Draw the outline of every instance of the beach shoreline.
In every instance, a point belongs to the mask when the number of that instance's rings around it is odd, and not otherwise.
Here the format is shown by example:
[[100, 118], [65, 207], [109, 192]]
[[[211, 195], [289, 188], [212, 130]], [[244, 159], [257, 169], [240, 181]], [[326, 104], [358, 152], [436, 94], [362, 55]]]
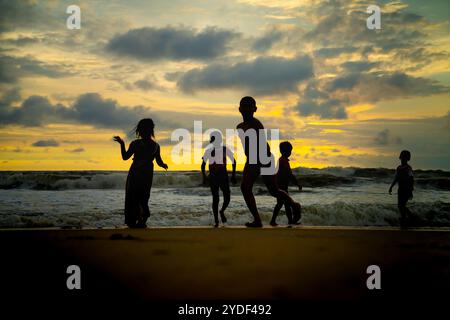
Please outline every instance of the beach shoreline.
[[[3, 288], [11, 293], [8, 297], [34, 300], [42, 298], [69, 301], [76, 296], [82, 303], [97, 299], [115, 300], [140, 299], [144, 301], [167, 300], [249, 300], [349, 301], [389, 301], [393, 299], [439, 299], [450, 286], [450, 231], [437, 229], [408, 231], [380, 228], [307, 227], [250, 229], [231, 227], [215, 229], [208, 227], [173, 228], [60, 230], [0, 230], [2, 257], [1, 273], [8, 275]], [[66, 289], [66, 268], [70, 265], [79, 265], [82, 273], [82, 289], [77, 292]], [[381, 290], [369, 290], [365, 284], [369, 274], [365, 271], [369, 265], [379, 265], [381, 272]]]

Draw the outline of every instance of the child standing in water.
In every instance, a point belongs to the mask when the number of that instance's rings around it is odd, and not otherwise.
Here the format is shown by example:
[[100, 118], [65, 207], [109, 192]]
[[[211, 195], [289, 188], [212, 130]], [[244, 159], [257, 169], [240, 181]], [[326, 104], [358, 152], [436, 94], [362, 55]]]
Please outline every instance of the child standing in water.
[[398, 182], [398, 208], [401, 214], [400, 223], [401, 228], [407, 228], [408, 224], [408, 220], [411, 216], [411, 212], [406, 206], [407, 202], [413, 198], [414, 183], [413, 172], [412, 167], [408, 163], [411, 158], [411, 153], [407, 150], [403, 150], [400, 154], [399, 158], [402, 164], [397, 167], [395, 176], [393, 181], [389, 189], [389, 194], [392, 194], [392, 189]]
[[[265, 137], [258, 135], [260, 130], [264, 130], [262, 123], [253, 116], [257, 110], [256, 101], [251, 97], [247, 96], [242, 98], [240, 102], [239, 110], [244, 120], [237, 127], [243, 134], [239, 134], [247, 160], [244, 167], [241, 186], [241, 190], [245, 201], [254, 219], [253, 221], [245, 224], [248, 227], [262, 227], [262, 222], [257, 207], [254, 195], [252, 189], [256, 180], [261, 173], [261, 170], [264, 166], [258, 147], [266, 145], [267, 156], [274, 157], [270, 152], [270, 146], [266, 143], [260, 143], [260, 139]], [[286, 202], [291, 206], [296, 217], [300, 217], [301, 208], [300, 204], [296, 202], [284, 191], [278, 187], [275, 174], [263, 174], [262, 179], [271, 195], [281, 201]], [[250, 143], [251, 138], [244, 133], [251, 130], [255, 131], [257, 139], [254, 143]], [[256, 155], [256, 163], [252, 158]]]
[[209, 183], [213, 199], [212, 206], [215, 223], [214, 227], [217, 228], [219, 225], [218, 215], [219, 211], [218, 209], [219, 203], [219, 189], [222, 190], [224, 199], [220, 212], [221, 222], [226, 224], [227, 220], [224, 213], [230, 201], [230, 191], [228, 174], [226, 166], [228, 157], [232, 163], [232, 168], [233, 168], [231, 181], [234, 185], [236, 182], [235, 176], [236, 170], [236, 162], [233, 153], [229, 148], [222, 144], [223, 137], [219, 131], [215, 131], [211, 133], [210, 140], [211, 146], [205, 150], [201, 167], [203, 178], [203, 184], [206, 184], [207, 177], [206, 174], [206, 163], [209, 162]]
[[160, 145], [154, 141], [154, 124], [152, 119], [141, 119], [135, 129], [135, 133], [138, 138], [130, 143], [128, 150], [126, 150], [124, 141], [119, 136], [115, 136], [114, 141], [120, 143], [122, 159], [127, 160], [134, 155], [133, 161], [128, 174], [126, 184], [125, 207], [125, 224], [131, 228], [146, 228], [146, 222], [150, 215], [148, 203], [152, 185], [154, 165], [153, 160], [161, 167], [167, 170], [168, 166], [163, 161], [160, 154]]
[[[288, 193], [288, 187], [291, 180], [299, 189], [301, 192], [302, 187], [297, 180], [292, 172], [289, 161], [290, 156], [293, 148], [291, 143], [287, 141], [281, 142], [279, 146], [280, 150], [281, 156], [278, 163], [277, 182], [280, 189]], [[276, 219], [281, 208], [284, 204], [286, 213], [288, 220], [288, 224], [297, 224], [302, 216], [296, 215], [292, 216], [292, 210], [288, 202], [284, 202], [280, 199], [277, 199], [277, 203], [273, 211], [273, 215], [270, 224], [272, 226], [277, 226]]]

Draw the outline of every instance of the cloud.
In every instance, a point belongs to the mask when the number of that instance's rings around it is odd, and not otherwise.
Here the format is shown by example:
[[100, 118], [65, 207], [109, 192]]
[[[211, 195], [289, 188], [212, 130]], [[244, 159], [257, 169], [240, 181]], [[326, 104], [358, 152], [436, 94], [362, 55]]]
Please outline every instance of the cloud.
[[342, 76], [337, 77], [328, 85], [328, 89], [332, 91], [334, 91], [340, 89], [352, 89], [357, 84], [361, 77], [361, 75], [359, 74], [354, 73], [350, 74], [346, 74]]
[[13, 107], [5, 101], [0, 100], [0, 125], [13, 124], [18, 124], [26, 126], [39, 126], [49, 122], [54, 118], [63, 118], [66, 110], [62, 105], [52, 105], [47, 98], [39, 96], [30, 96], [21, 103], [20, 107]]
[[85, 152], [85, 149], [83, 148], [74, 148], [76, 149], [66, 150], [65, 150], [66, 152], [73, 153], [80, 153]]
[[446, 116], [444, 116], [445, 122], [445, 128], [448, 130], [450, 130], [450, 112], [449, 110]]
[[179, 143], [175, 141], [172, 141], [170, 137], [166, 138], [160, 139], [157, 139], [158, 144], [162, 146], [174, 146], [172, 145]]
[[146, 79], [142, 79], [134, 82], [134, 85], [139, 88], [145, 91], [147, 91], [152, 89], [156, 86], [150, 80]]
[[38, 4], [36, 1], [30, 0], [16, 1], [0, 0], [0, 7], [1, 16], [0, 23], [0, 32], [15, 30], [28, 27], [32, 28], [46, 23], [47, 27], [51, 22], [53, 26], [55, 23], [53, 19], [49, 19], [52, 10], [48, 10], [45, 5]]
[[21, 57], [17, 57], [2, 55], [0, 55], [0, 83], [16, 83], [21, 77], [44, 76], [51, 78], [59, 78], [72, 75], [72, 72], [68, 71], [64, 65], [56, 65], [43, 62], [35, 59], [29, 56]]
[[0, 41], [0, 44], [12, 45], [17, 46], [24, 46], [26, 45], [38, 43], [42, 41], [41, 38], [35, 37], [24, 36], [20, 36], [16, 38], [7, 39], [3, 40]]
[[114, 36], [108, 43], [106, 47], [107, 50], [118, 55], [126, 56], [148, 61], [161, 60], [207, 60], [219, 57], [225, 55], [229, 48], [229, 43], [240, 35], [233, 31], [221, 29], [214, 27], [208, 27], [200, 31], [194, 29], [169, 27], [159, 28], [146, 27], [138, 29], [133, 29], [123, 34]]
[[19, 87], [14, 87], [4, 92], [1, 98], [0, 99], [0, 109], [2, 105], [9, 105], [9, 104], [17, 102], [21, 100], [21, 96], [20, 89]]
[[335, 78], [325, 85], [328, 91], [335, 92], [340, 90], [346, 91], [347, 95], [352, 102], [373, 102], [403, 97], [426, 96], [442, 93], [449, 92], [450, 88], [441, 84], [437, 81], [430, 79], [419, 77], [414, 77], [401, 72], [387, 73], [389, 72], [374, 72], [370, 73], [350, 73]]
[[193, 93], [200, 90], [235, 89], [240, 89], [247, 90], [250, 94], [268, 95], [289, 92], [296, 92], [298, 83], [313, 77], [313, 65], [312, 60], [309, 56], [303, 55], [291, 59], [276, 57], [260, 57], [248, 62], [242, 62], [231, 65], [221, 64], [212, 64], [206, 67], [202, 68], [193, 69], [181, 75], [177, 82], [177, 86], [185, 93]]
[[385, 129], [379, 132], [378, 132], [374, 139], [375, 144], [381, 146], [393, 145], [397, 145], [402, 144], [402, 139], [399, 137], [393, 137], [389, 129]]
[[118, 81], [123, 85], [125, 89], [130, 90], [136, 90], [136, 89], [144, 91], [157, 90], [161, 91], [165, 91], [166, 89], [160, 85], [158, 84], [158, 80], [153, 76], [145, 76], [144, 78], [137, 80], [133, 82], [122, 81]]
[[115, 128], [128, 129], [137, 123], [141, 118], [152, 117], [160, 129], [175, 126], [174, 122], [162, 120], [149, 109], [143, 106], [137, 106], [131, 107], [119, 105], [116, 100], [103, 98], [97, 93], [86, 93], [77, 97], [70, 107], [60, 104], [52, 104], [46, 97], [38, 96], [30, 96], [23, 101], [20, 105], [15, 107], [9, 104], [4, 95], [0, 100], [0, 126], [12, 124], [27, 126], [42, 126], [51, 123], [76, 123], [103, 128]]
[[272, 46], [283, 38], [284, 34], [282, 31], [275, 29], [271, 29], [265, 34], [263, 36], [256, 39], [253, 44], [252, 47], [253, 50], [259, 52], [265, 52], [272, 48]]
[[349, 46], [347, 47], [326, 47], [318, 49], [314, 51], [314, 55], [315, 57], [324, 58], [333, 58], [340, 55], [340, 54], [347, 53], [352, 53], [358, 51], [358, 47]]
[[118, 128], [129, 127], [129, 125], [137, 122], [141, 118], [145, 117], [149, 110], [142, 106], [128, 107], [119, 106], [116, 100], [110, 99], [104, 99], [97, 93], [87, 93], [78, 97], [71, 109], [69, 117], [80, 123], [101, 127]]
[[303, 102], [299, 102], [296, 107], [301, 116], [311, 116], [316, 115], [323, 119], [346, 119], [348, 116], [345, 108], [342, 104], [338, 99], [332, 99], [322, 102], [318, 102], [311, 100]]
[[[324, 119], [346, 119], [348, 116], [346, 107], [360, 103], [374, 103], [385, 100], [421, 96], [427, 96], [449, 92], [450, 88], [441, 84], [437, 81], [430, 79], [419, 77], [415, 77], [399, 72], [392, 73], [376, 72], [355, 72], [345, 73], [345, 70], [342, 75], [334, 78], [313, 79], [301, 90], [298, 103], [294, 108], [303, 116], [317, 116]], [[352, 64], [344, 63], [343, 69], [364, 69], [371, 68], [372, 64], [368, 62], [361, 62]]]
[[311, 80], [305, 88], [301, 91], [300, 98], [296, 106], [293, 109], [298, 111], [301, 116], [318, 116], [323, 119], [346, 119], [348, 116], [344, 103], [341, 99], [333, 98], [328, 91], [324, 91], [319, 88], [320, 82], [316, 80]]
[[368, 71], [373, 68], [380, 64], [378, 63], [380, 62], [360, 61], [349, 61], [342, 64], [341, 67], [345, 69], [345, 71], [352, 72], [361, 72]]
[[59, 146], [59, 144], [56, 140], [52, 139], [48, 139], [50, 140], [39, 140], [33, 143], [32, 146], [37, 147], [55, 147]]

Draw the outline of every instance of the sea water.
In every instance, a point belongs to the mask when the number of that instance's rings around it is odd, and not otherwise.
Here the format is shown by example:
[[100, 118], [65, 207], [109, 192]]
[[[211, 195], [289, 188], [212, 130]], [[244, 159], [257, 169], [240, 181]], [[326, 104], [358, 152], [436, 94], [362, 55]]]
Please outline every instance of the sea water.
[[[0, 228], [47, 227], [104, 228], [124, 227], [124, 189], [126, 178], [126, 172], [80, 171], [82, 172], [0, 172]], [[399, 215], [396, 203], [397, 196], [388, 194], [391, 171], [356, 171], [353, 169], [335, 168], [322, 170], [300, 169], [295, 171], [301, 181], [305, 186], [301, 193], [294, 187], [290, 188], [290, 195], [302, 204], [302, 221], [304, 225], [317, 226], [397, 226]], [[148, 226], [207, 226], [213, 223], [211, 207], [211, 195], [208, 187], [201, 186], [201, 172], [156, 172], [150, 200], [151, 217], [148, 222]], [[414, 198], [408, 205], [414, 216], [414, 222], [417, 226], [438, 227], [450, 227], [450, 191], [446, 182], [449, 174], [440, 172], [428, 172], [422, 174], [422, 182], [419, 178], [414, 191]], [[242, 225], [251, 219], [238, 185], [231, 187], [231, 201], [226, 213], [229, 225]], [[257, 204], [264, 223], [269, 223], [276, 200], [268, 194], [263, 184], [257, 183], [254, 188]], [[277, 221], [282, 224], [288, 222], [283, 209]]]

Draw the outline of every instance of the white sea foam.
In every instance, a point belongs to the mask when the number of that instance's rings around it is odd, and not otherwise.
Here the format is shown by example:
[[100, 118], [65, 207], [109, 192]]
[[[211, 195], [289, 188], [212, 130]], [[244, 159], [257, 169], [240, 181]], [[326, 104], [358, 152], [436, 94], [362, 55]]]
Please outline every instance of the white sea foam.
[[[124, 191], [123, 186], [116, 189], [88, 189], [52, 190], [14, 189], [0, 190], [0, 228], [18, 227], [123, 227], [123, 215]], [[307, 225], [324, 226], [328, 225], [339, 226], [387, 226], [398, 225], [399, 214], [396, 205], [396, 196], [387, 194], [388, 184], [363, 181], [348, 185], [329, 187], [307, 188], [301, 194], [292, 187], [291, 194], [296, 200], [301, 202], [303, 207], [303, 223]], [[166, 187], [153, 187], [150, 202], [151, 215], [148, 225], [155, 226], [203, 226], [212, 224], [210, 188], [198, 187], [199, 182], [198, 173], [191, 173], [178, 177], [173, 173], [164, 177], [164, 182], [156, 182]], [[415, 190], [414, 199], [409, 205], [415, 217], [415, 224], [419, 226], [450, 226], [450, 191], [419, 188]], [[251, 219], [238, 186], [233, 186], [231, 204], [226, 213], [230, 225], [242, 225]], [[259, 209], [264, 223], [268, 223], [271, 217], [275, 199], [269, 196], [262, 184], [254, 188]], [[118, 184], [124, 184], [125, 173], [115, 173], [116, 177]], [[281, 224], [288, 222], [282, 211], [278, 220]], [[103, 186], [99, 177], [91, 183]], [[184, 182], [188, 187], [179, 187], [180, 180]]]

